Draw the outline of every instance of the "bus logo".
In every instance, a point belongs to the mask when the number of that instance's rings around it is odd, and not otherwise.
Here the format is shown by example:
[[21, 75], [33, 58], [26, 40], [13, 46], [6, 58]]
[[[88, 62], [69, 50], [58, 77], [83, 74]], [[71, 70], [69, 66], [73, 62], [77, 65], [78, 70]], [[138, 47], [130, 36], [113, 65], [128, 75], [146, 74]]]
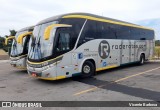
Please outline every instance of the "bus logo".
[[103, 59], [105, 59], [109, 56], [110, 52], [110, 47], [109, 43], [105, 40], [104, 40], [100, 42], [98, 50], [99, 54], [99, 56]]
[[2, 102], [2, 107], [11, 107], [11, 102]]

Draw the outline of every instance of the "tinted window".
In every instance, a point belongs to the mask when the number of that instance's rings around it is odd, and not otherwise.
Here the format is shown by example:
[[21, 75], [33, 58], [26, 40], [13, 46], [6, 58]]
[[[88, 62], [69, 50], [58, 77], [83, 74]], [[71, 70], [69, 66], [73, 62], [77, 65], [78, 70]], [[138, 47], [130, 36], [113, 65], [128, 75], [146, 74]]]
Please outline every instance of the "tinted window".
[[147, 35], [149, 40], [153, 40], [154, 38], [154, 31], [150, 30], [148, 32], [147, 30]]
[[107, 23], [103, 23], [102, 37], [102, 38], [107, 39], [116, 39], [116, 35], [117, 25]]
[[57, 52], [65, 51], [69, 51], [71, 49], [71, 45], [69, 44], [71, 44], [70, 40], [71, 42], [71, 38], [69, 34], [70, 33], [59, 33], [57, 44], [56, 48]]
[[154, 32], [152, 31], [138, 28], [121, 25], [118, 25], [104, 22], [94, 21], [88, 20], [84, 28], [79, 42], [78, 45], [79, 46], [85, 42], [90, 41], [88, 40], [99, 39], [118, 39], [135, 40], [142, 40], [153, 39], [154, 37]]
[[70, 19], [64, 18], [66, 19], [61, 19], [59, 23], [62, 24], [68, 24], [73, 26], [67, 30], [71, 32], [72, 32], [72, 42], [73, 46], [74, 46], [76, 42], [80, 31], [85, 21], [85, 19], [70, 18], [68, 18]]
[[84, 42], [86, 42], [90, 40], [92, 40], [96, 38], [96, 22], [94, 21], [89, 21], [85, 24], [87, 25], [85, 26], [81, 36], [83, 37]]
[[117, 39], [131, 39], [131, 38], [130, 34], [131, 36], [130, 27], [124, 26], [119, 25], [117, 29], [117, 33], [116, 31], [117, 35]]
[[148, 39], [147, 36], [146, 31], [142, 29], [140, 29], [140, 35], [138, 39], [139, 40], [147, 40]]
[[132, 27], [131, 30], [131, 39], [134, 40], [140, 40], [141, 32], [140, 34], [140, 29]]
[[150, 40], [154, 39], [154, 31], [150, 30], [143, 30], [143, 33], [141, 37], [144, 38], [145, 36], [146, 40]]
[[100, 22], [96, 21], [96, 34], [95, 39], [103, 39], [103, 33], [104, 29], [103, 22]]
[[95, 39], [97, 35], [96, 30], [96, 22], [94, 21], [88, 20], [86, 23], [81, 35], [79, 41], [78, 46], [79, 46], [84, 43], [89, 41]]

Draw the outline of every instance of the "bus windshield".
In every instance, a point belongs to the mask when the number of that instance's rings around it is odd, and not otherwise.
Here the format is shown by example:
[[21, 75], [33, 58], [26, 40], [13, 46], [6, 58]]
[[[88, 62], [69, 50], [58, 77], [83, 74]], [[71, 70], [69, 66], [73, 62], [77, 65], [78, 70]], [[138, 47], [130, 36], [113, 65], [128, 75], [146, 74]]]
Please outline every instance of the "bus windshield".
[[44, 38], [44, 34], [46, 27], [47, 27], [52, 24], [56, 24], [57, 22], [58, 21], [55, 21], [51, 22], [35, 26], [33, 33], [34, 39], [33, 38], [31, 42], [30, 40], [29, 48], [30, 46], [29, 51], [29, 56], [28, 54], [29, 59], [37, 60], [40, 59], [48, 57], [52, 55], [53, 44], [54, 40], [53, 42], [54, 38], [56, 29], [54, 29], [50, 32], [52, 33], [50, 38], [48, 39], [50, 40], [45, 40]]
[[[24, 38], [23, 43], [24, 44], [20, 44], [15, 41], [17, 40], [13, 40], [11, 50], [11, 56], [17, 56], [23, 53], [24, 45], [25, 39], [27, 38]], [[15, 38], [17, 39], [19, 35], [24, 33], [28, 31], [20, 31], [22, 32], [17, 32]]]

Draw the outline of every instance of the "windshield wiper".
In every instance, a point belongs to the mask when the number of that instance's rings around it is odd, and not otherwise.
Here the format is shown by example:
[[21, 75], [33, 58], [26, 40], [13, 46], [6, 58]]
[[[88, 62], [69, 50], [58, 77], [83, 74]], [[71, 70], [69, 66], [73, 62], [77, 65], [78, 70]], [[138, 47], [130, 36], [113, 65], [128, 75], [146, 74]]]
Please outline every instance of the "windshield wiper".
[[[41, 48], [40, 41], [41, 36], [40, 36], [37, 43], [37, 51], [39, 56], [40, 54], [39, 58], [42, 58], [41, 52]], [[39, 52], [38, 50], [39, 48]]]
[[32, 58], [34, 52], [33, 52], [36, 44], [35, 43], [35, 38], [33, 36], [31, 44], [31, 48], [28, 53], [29, 57]]
[[13, 45], [13, 50], [10, 51], [14, 53], [11, 53], [11, 55], [16, 56], [18, 55], [17, 44], [16, 40]]
[[[30, 58], [34, 59], [38, 59], [36, 57], [37, 54], [39, 60], [41, 57], [41, 53], [40, 42], [40, 38], [39, 36], [38, 41], [36, 44], [36, 39], [34, 39], [31, 45], [31, 47], [30, 51], [32, 51], [32, 55], [31, 53]], [[40, 53], [39, 51], [40, 49]], [[36, 36], [36, 38], [37, 38], [37, 37]], [[33, 56], [33, 57], [32, 58], [32, 56]]]

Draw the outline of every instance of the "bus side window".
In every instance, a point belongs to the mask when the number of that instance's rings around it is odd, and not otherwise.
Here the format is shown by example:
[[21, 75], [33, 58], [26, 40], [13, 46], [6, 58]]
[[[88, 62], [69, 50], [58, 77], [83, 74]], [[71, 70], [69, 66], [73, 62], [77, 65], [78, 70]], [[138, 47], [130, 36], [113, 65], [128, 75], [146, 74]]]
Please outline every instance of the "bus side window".
[[117, 39], [123, 39], [130, 40], [131, 38], [131, 31], [130, 27], [124, 26], [118, 26], [117, 33]]
[[102, 38], [104, 27], [102, 22], [96, 21], [96, 28], [97, 26], [96, 31], [96, 38], [94, 39], [104, 39]]
[[102, 31], [102, 38], [105, 39], [116, 39], [116, 25], [111, 24], [107, 23], [103, 23], [103, 27], [104, 29]]
[[147, 36], [148, 39], [146, 40], [150, 40], [154, 39], [154, 31], [150, 30], [146, 32], [148, 33], [147, 34], [148, 38]]
[[96, 29], [96, 22], [91, 20], [88, 20], [86, 23], [81, 35], [77, 46], [78, 47], [84, 43], [90, 41], [90, 40], [94, 40], [95, 39], [97, 34], [95, 33], [97, 32]]
[[96, 35], [96, 23], [97, 22], [88, 20], [85, 27], [84, 28], [83, 32], [82, 33], [82, 40], [83, 38], [82, 42], [85, 42], [95, 39]]
[[134, 28], [131, 28], [131, 39], [134, 40], [139, 40], [140, 36], [140, 32], [139, 34], [138, 29]]
[[57, 52], [67, 51], [71, 50], [71, 38], [69, 33], [63, 32], [61, 33], [59, 33], [58, 38], [57, 44], [56, 48]]
[[72, 47], [73, 49], [75, 45], [79, 34], [82, 27], [85, 21], [85, 19], [78, 18], [74, 19], [76, 18], [64, 19], [66, 18], [60, 20], [60, 24], [68, 24], [73, 26], [67, 29], [69, 30], [66, 30], [70, 33], [72, 41]]

